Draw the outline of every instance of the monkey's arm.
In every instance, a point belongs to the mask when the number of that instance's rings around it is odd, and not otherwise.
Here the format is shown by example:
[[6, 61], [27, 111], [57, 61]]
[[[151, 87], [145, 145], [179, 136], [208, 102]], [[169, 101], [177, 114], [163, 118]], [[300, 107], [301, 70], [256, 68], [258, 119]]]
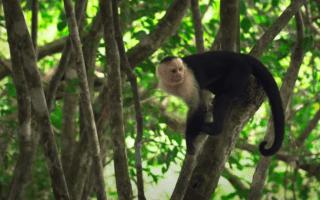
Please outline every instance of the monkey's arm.
[[195, 139], [200, 133], [202, 130], [205, 118], [206, 112], [206, 106], [203, 100], [200, 100], [200, 102], [197, 108], [194, 108], [190, 107], [188, 112], [186, 128], [186, 135], [187, 153], [190, 155], [194, 155], [195, 150], [194, 147], [193, 143]]

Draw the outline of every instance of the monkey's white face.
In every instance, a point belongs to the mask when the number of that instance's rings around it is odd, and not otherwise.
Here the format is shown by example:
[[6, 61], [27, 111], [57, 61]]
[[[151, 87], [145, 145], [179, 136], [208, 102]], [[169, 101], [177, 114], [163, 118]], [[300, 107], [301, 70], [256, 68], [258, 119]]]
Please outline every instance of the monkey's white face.
[[181, 59], [178, 58], [173, 60], [172, 61], [163, 63], [158, 66], [158, 77], [165, 83], [173, 86], [176, 85], [180, 84], [184, 81], [185, 69], [185, 68]]

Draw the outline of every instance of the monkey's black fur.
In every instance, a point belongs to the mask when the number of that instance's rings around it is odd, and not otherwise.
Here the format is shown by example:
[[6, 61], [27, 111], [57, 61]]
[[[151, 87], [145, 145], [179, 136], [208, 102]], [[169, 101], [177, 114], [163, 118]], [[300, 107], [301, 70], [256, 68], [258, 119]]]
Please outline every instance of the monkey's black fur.
[[[281, 97], [276, 83], [272, 75], [262, 63], [253, 57], [244, 54], [229, 52], [215, 51], [217, 52], [209, 52], [187, 56], [182, 58], [183, 64], [191, 70], [199, 86], [198, 92], [200, 100], [194, 108], [189, 107], [186, 130], [187, 150], [188, 154], [194, 154], [194, 149], [193, 142], [198, 134], [202, 131], [210, 135], [217, 135], [221, 133], [224, 127], [227, 116], [235, 98], [241, 93], [244, 92], [249, 82], [250, 74], [254, 75], [265, 91], [269, 99], [273, 116], [275, 131], [275, 137], [273, 145], [270, 149], [265, 149], [266, 141], [262, 142], [259, 147], [261, 154], [265, 156], [270, 156], [274, 154], [281, 148], [284, 137], [284, 114]], [[214, 123], [205, 123], [204, 120], [206, 111], [206, 107], [203, 99], [201, 95], [201, 89], [206, 89], [215, 94], [215, 102], [213, 111]], [[160, 64], [168, 63], [178, 58], [173, 56], [168, 56], [161, 61]]]

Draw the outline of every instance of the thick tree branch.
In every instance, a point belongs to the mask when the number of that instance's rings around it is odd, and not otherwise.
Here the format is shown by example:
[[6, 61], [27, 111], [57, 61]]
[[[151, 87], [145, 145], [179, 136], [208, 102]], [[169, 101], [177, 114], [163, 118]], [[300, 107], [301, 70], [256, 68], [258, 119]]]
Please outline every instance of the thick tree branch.
[[237, 29], [235, 28], [238, 26], [239, 22], [239, 16], [238, 18], [239, 12], [238, 13], [239, 5], [239, 1], [237, 0], [232, 0], [227, 1], [221, 1], [220, 14], [220, 26], [219, 30], [220, 30], [222, 35], [221, 40], [221, 50], [224, 51], [231, 51], [235, 52], [236, 50]]
[[[63, 109], [63, 117], [61, 131], [61, 160], [66, 179], [69, 187], [68, 173], [71, 165], [70, 158], [74, 158], [73, 153], [75, 149], [75, 141], [77, 129], [76, 128], [77, 113], [79, 94], [79, 90], [78, 85], [75, 85], [73, 81], [77, 76], [75, 67], [74, 59], [70, 58], [73, 64], [66, 69], [65, 76], [65, 85], [66, 85], [65, 89]], [[68, 187], [70, 195], [73, 197], [72, 191]], [[80, 168], [80, 165], [76, 166]]]
[[[12, 177], [11, 182], [7, 191], [7, 197], [6, 199], [10, 200], [19, 199], [23, 199], [24, 191], [26, 187], [28, 182], [35, 157], [37, 146], [37, 141], [31, 131], [31, 103], [29, 91], [27, 85], [25, 78], [21, 61], [20, 59], [12, 59], [13, 71], [13, 77], [15, 86], [17, 91], [18, 111], [18, 127], [19, 139], [20, 155], [14, 173]], [[17, 47], [11, 46], [11, 57], [19, 58], [19, 51]]]
[[197, 49], [197, 53], [201, 53], [204, 52], [204, 44], [203, 35], [203, 31], [202, 20], [201, 22], [202, 17], [200, 12], [199, 1], [197, 0], [191, 0], [191, 5], [193, 17], [193, 23], [195, 31], [196, 45]]
[[21, 8], [19, 0], [5, 0], [4, 5], [6, 24], [10, 49], [12, 60], [20, 59], [30, 94], [33, 109], [36, 120], [38, 122], [41, 132], [41, 137], [50, 177], [54, 195], [56, 199], [69, 199], [67, 188], [56, 144], [54, 137], [50, 119], [49, 116], [41, 83], [40, 75], [37, 66], [37, 64], [33, 46]]

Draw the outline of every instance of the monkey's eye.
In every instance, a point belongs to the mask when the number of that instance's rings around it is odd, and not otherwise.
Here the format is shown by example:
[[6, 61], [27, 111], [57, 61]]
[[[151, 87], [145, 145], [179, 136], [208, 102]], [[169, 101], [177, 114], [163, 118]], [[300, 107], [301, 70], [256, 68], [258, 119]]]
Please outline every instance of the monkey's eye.
[[182, 67], [181, 68], [180, 66], [179, 71], [182, 71]]
[[176, 69], [173, 69], [172, 72], [175, 73], [176, 73]]

